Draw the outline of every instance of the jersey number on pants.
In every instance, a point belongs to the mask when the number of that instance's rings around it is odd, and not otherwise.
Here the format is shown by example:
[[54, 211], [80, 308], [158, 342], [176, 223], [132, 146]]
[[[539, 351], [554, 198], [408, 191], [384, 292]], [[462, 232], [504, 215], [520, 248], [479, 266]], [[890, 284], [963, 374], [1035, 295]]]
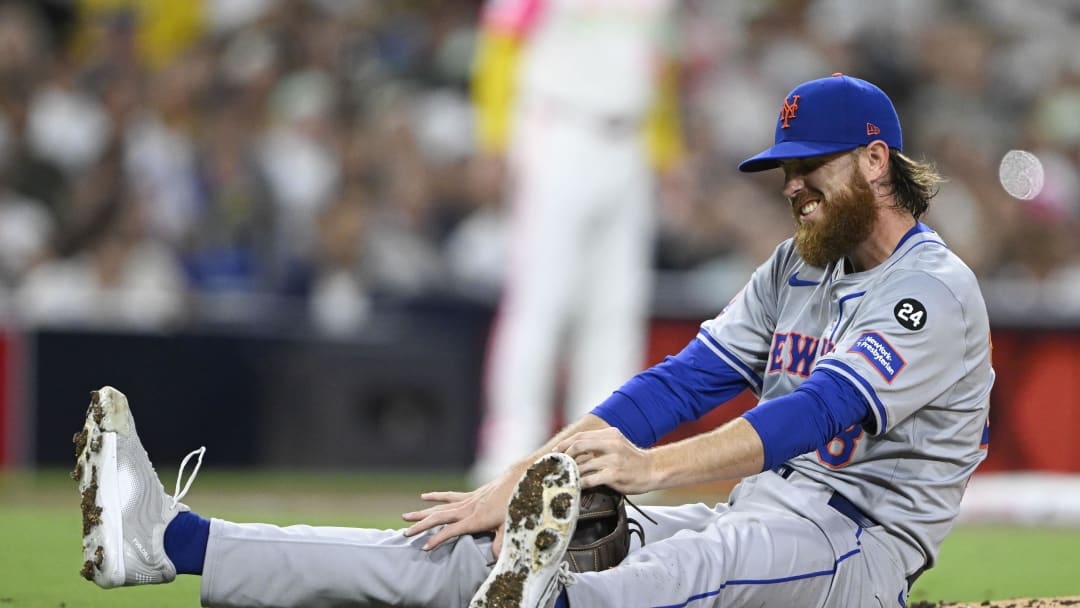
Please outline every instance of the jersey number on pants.
[[864, 433], [863, 428], [859, 425], [852, 425], [831, 440], [824, 446], [817, 450], [819, 460], [824, 464], [832, 468], [840, 468], [849, 463], [856, 448]]

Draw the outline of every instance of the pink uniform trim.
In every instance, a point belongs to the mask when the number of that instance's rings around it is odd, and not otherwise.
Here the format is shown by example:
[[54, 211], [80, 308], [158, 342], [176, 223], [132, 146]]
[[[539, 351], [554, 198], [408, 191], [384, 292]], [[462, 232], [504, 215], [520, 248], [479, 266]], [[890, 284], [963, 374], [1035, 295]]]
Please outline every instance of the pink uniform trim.
[[482, 22], [485, 27], [512, 34], [516, 36], [525, 36], [537, 21], [545, 3], [544, 0], [495, 0], [487, 3], [482, 16]]

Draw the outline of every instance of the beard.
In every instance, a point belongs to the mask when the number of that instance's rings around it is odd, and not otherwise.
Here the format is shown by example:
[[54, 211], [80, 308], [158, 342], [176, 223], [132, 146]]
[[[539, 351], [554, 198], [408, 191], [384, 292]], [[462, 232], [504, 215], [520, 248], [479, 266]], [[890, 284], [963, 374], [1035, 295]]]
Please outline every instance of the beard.
[[824, 267], [843, 258], [869, 237], [876, 223], [877, 216], [872, 189], [866, 179], [854, 171], [845, 188], [828, 198], [822, 197], [819, 209], [825, 213], [815, 222], [802, 221], [798, 213], [799, 204], [793, 207], [796, 223], [794, 242], [797, 253], [811, 266]]

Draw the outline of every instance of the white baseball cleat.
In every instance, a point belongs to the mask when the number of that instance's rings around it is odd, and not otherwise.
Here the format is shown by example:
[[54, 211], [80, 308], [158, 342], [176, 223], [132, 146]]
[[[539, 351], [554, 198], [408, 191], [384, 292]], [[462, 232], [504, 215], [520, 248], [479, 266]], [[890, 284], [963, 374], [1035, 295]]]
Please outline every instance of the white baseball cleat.
[[[189, 454], [182, 463], [177, 482], [177, 492], [172, 498], [167, 495], [138, 437], [125, 394], [107, 386], [92, 392], [84, 428], [74, 436], [77, 461], [71, 476], [78, 481], [81, 497], [84, 564], [80, 574], [103, 588], [143, 584], [166, 583], [175, 579], [176, 571], [164, 550], [164, 531], [178, 513], [190, 510], [180, 500], [187, 492], [201, 464], [204, 447]], [[179, 492], [180, 478], [189, 459], [195, 455], [199, 458], [185, 488]]]
[[502, 551], [492, 571], [471, 600], [468, 608], [550, 608], [571, 576], [563, 557], [574, 532], [580, 508], [580, 481], [577, 466], [572, 457], [559, 453], [552, 453], [543, 456], [533, 463], [519, 481], [508, 507]]

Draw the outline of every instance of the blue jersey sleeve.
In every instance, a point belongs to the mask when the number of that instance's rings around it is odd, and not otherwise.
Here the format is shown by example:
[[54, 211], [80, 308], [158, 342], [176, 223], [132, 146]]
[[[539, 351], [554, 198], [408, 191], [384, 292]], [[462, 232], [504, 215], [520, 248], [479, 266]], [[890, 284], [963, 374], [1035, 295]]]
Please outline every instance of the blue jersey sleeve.
[[695, 339], [677, 355], [668, 357], [661, 363], [635, 376], [591, 412], [618, 429], [635, 444], [641, 447], [651, 446], [681, 423], [697, 419], [740, 393], [749, 386], [743, 375], [735, 370], [699, 340]]
[[764, 470], [771, 469], [796, 456], [818, 449], [850, 426], [873, 420], [870, 404], [853, 384], [840, 374], [819, 367], [792, 393], [760, 404], [743, 415], [759, 435], [764, 445]]

